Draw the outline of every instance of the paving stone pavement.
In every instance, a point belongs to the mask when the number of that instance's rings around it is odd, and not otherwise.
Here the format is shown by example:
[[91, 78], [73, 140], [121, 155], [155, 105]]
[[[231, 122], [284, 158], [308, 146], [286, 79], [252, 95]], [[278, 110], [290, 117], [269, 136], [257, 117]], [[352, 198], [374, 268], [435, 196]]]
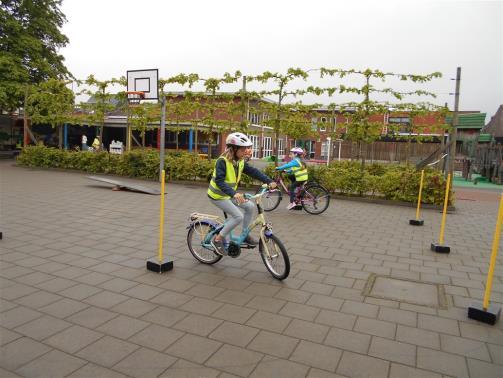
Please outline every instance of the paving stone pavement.
[[[428, 249], [438, 236], [440, 213], [434, 210], [423, 211], [425, 227], [408, 226], [415, 209], [338, 200], [332, 202], [328, 211], [320, 216], [284, 210], [285, 203], [267, 217], [273, 222], [276, 235], [285, 243], [292, 261], [291, 276], [282, 283], [271, 278], [256, 251], [245, 252], [237, 259], [225, 258], [213, 267], [200, 264], [191, 256], [186, 246], [186, 220], [191, 211], [217, 212], [207, 199], [204, 187], [179, 184], [167, 184], [165, 251], [175, 262], [174, 270], [161, 276], [145, 270], [145, 261], [157, 252], [159, 197], [129, 192], [112, 192], [109, 186], [93, 183], [80, 173], [30, 169], [13, 166], [13, 161], [0, 161], [0, 171], [0, 275], [0, 377], [50, 377], [466, 377], [503, 377], [503, 321], [492, 327], [467, 319], [466, 306], [473, 300], [482, 298], [497, 208], [497, 195], [481, 197], [460, 194], [456, 212], [447, 218], [446, 241], [453, 251], [448, 255], [435, 254]], [[365, 285], [371, 274], [443, 285], [447, 307], [431, 307], [364, 295]], [[492, 302], [503, 303], [503, 272], [500, 258], [494, 281]], [[142, 183], [156, 188], [155, 182]]]

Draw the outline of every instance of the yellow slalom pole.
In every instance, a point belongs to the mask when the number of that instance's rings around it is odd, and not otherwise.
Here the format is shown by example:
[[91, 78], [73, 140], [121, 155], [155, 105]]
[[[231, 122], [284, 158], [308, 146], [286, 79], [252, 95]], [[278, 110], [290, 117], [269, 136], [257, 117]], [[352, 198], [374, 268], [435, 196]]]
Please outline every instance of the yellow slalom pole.
[[500, 238], [502, 221], [503, 221], [503, 193], [500, 199], [500, 203], [499, 208], [495, 230], [492, 246], [492, 250], [489, 267], [486, 285], [483, 302], [483, 310], [487, 311], [489, 304], [489, 300], [491, 291], [494, 272], [497, 256]]
[[420, 209], [421, 203], [422, 192], [424, 176], [424, 170], [421, 171], [420, 185], [418, 199], [416, 214], [416, 220], [419, 220]]
[[159, 253], [158, 251], [159, 262], [162, 263], [163, 259], [163, 240], [164, 228], [164, 224], [165, 190], [165, 170], [162, 170], [161, 183], [161, 194], [160, 215], [160, 219], [159, 240]]
[[439, 240], [439, 244], [442, 245], [444, 241], [444, 235], [446, 216], [448, 203], [450, 184], [451, 179], [451, 175], [449, 172], [447, 179], [446, 189], [444, 202], [443, 213], [441, 223], [440, 235]]

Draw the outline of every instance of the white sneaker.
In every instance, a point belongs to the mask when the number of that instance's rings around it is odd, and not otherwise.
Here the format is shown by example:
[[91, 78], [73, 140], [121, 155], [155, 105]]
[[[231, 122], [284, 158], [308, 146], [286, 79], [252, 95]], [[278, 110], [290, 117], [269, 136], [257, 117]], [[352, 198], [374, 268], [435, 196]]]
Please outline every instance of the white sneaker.
[[289, 203], [287, 207], [288, 210], [290, 210], [296, 207], [298, 205], [294, 202], [290, 203]]

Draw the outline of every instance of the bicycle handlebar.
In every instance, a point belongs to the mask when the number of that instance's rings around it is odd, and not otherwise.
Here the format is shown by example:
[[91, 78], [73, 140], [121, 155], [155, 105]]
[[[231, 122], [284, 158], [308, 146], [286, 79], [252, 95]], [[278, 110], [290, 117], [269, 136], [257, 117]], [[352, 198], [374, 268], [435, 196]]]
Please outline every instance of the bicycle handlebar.
[[267, 191], [268, 187], [268, 185], [267, 184], [263, 184], [261, 187], [261, 189], [258, 194], [252, 195], [248, 193], [244, 193], [244, 197], [248, 200], [252, 200], [257, 198], [263, 196], [266, 191]]

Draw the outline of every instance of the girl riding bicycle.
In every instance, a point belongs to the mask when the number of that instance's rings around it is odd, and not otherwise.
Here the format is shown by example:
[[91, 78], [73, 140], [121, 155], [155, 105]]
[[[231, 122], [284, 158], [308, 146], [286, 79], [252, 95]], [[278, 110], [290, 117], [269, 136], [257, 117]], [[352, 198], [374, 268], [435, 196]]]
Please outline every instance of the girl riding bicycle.
[[304, 154], [304, 150], [299, 147], [295, 147], [290, 150], [290, 155], [291, 161], [275, 169], [278, 171], [284, 170], [288, 175], [288, 177], [291, 182], [289, 193], [290, 197], [290, 202], [287, 207], [288, 210], [293, 209], [297, 205], [295, 201], [296, 193], [296, 188], [304, 184], [308, 179], [308, 175], [307, 166], [303, 159]]
[[[217, 159], [213, 173], [207, 193], [211, 202], [229, 216], [222, 230], [213, 238], [212, 245], [216, 252], [222, 255], [226, 255], [227, 235], [242, 222], [244, 230], [250, 225], [252, 219], [254, 208], [254, 204], [246, 200], [243, 194], [236, 191], [240, 180], [243, 173], [264, 183], [270, 184], [273, 189], [276, 185], [270, 178], [259, 170], [249, 165], [244, 161], [249, 149], [253, 144], [245, 134], [237, 132], [229, 135], [226, 140], [227, 150]], [[249, 235], [245, 241], [253, 246], [259, 243]], [[244, 216], [241, 212], [239, 208], [244, 209]]]

